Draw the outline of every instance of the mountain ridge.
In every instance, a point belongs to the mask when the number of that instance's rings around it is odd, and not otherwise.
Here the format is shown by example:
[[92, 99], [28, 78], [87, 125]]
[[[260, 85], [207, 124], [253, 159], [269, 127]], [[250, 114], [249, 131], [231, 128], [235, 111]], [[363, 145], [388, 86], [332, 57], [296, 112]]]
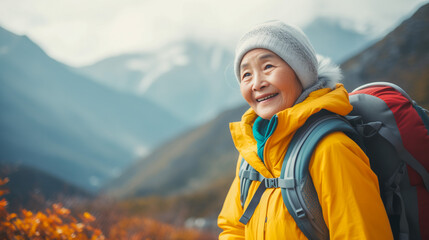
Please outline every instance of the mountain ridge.
[[9, 182], [4, 186], [10, 191], [4, 196], [8, 202], [8, 209], [13, 212], [16, 212], [23, 208], [29, 208], [35, 210], [42, 210], [49, 206], [49, 202], [55, 202], [62, 199], [64, 204], [73, 204], [73, 201], [78, 201], [91, 199], [95, 197], [93, 194], [74, 185], [57, 178], [50, 174], [40, 170], [26, 166], [22, 166], [14, 164], [4, 164], [0, 163], [0, 178], [9, 178]]
[[[187, 193], [199, 190], [206, 185], [219, 179], [224, 177], [226, 173], [217, 171], [216, 169], [223, 169], [230, 166], [232, 159], [237, 159], [238, 154], [233, 146], [232, 140], [230, 136], [228, 125], [230, 121], [239, 121], [242, 114], [248, 109], [247, 105], [225, 111], [216, 118], [203, 125], [181, 135], [155, 150], [148, 156], [135, 164], [131, 167], [118, 178], [106, 185], [103, 193], [113, 196], [127, 197], [138, 196], [142, 196], [150, 194], [161, 195], [171, 195]], [[233, 174], [226, 174], [232, 179]], [[190, 151], [182, 151], [187, 148]]]
[[67, 66], [51, 58], [38, 46], [27, 37], [16, 35], [0, 27], [0, 81], [2, 85], [0, 92], [0, 105], [2, 112], [0, 119], [0, 162], [12, 162], [38, 168], [86, 189], [96, 191], [105, 180], [114, 176], [141, 154], [184, 129], [187, 125], [159, 106], [145, 99], [132, 96], [107, 87], [74, 72]]
[[[160, 49], [148, 52], [123, 54], [107, 58], [91, 65], [77, 69], [76, 70], [88, 75], [109, 86], [150, 98], [183, 120], [189, 122], [194, 126], [210, 120], [225, 109], [239, 106], [245, 103], [240, 94], [239, 89], [233, 69], [233, 53], [225, 48], [214, 44], [205, 44], [192, 40], [187, 39], [169, 44]], [[343, 58], [366, 46], [373, 39], [346, 28], [328, 17], [320, 17], [303, 28], [304, 32], [315, 39], [313, 45], [320, 53], [338, 62]], [[345, 41], [338, 40], [346, 37]]]
[[364, 83], [380, 81], [386, 81], [394, 83], [400, 86], [416, 101], [427, 108], [429, 105], [429, 80], [429, 36], [428, 32], [429, 26], [429, 4], [425, 4], [420, 8], [409, 18], [404, 21], [382, 39], [355, 56], [344, 62], [341, 67], [344, 73], [344, 84], [349, 91]]
[[338, 64], [356, 54], [360, 51], [372, 44], [375, 40], [374, 38], [369, 36], [347, 28], [345, 22], [344, 24], [339, 20], [331, 17], [318, 17], [303, 28], [303, 30], [311, 41], [316, 53], [329, 58], [334, 62]]
[[194, 125], [203, 123], [214, 117], [223, 109], [237, 106], [243, 102], [239, 95], [239, 90], [231, 68], [225, 71], [219, 69], [227, 69], [230, 64], [231, 54], [226, 49], [213, 45], [206, 46], [189, 40], [167, 45], [159, 51], [124, 54], [108, 58], [89, 66], [80, 68], [75, 70], [100, 81], [111, 87], [115, 87], [139, 96], [143, 96], [152, 100], [169, 111], [177, 117]]

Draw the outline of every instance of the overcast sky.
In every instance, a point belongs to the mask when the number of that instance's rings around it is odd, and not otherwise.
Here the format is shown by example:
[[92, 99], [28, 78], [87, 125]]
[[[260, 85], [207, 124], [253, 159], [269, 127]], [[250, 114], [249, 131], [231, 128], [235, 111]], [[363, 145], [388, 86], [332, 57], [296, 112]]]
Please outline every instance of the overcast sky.
[[190, 38], [206, 42], [218, 42], [232, 49], [244, 31], [256, 24], [267, 20], [278, 19], [303, 27], [318, 16], [329, 16], [340, 20], [350, 27], [375, 36], [384, 34], [414, 12], [419, 6], [429, 1], [425, 0], [270, 0], [253, 1], [249, 0], [0, 0], [0, 26], [20, 35], [25, 34], [42, 47], [53, 58], [73, 66], [83, 66], [106, 57], [126, 52], [154, 50], [174, 41]]

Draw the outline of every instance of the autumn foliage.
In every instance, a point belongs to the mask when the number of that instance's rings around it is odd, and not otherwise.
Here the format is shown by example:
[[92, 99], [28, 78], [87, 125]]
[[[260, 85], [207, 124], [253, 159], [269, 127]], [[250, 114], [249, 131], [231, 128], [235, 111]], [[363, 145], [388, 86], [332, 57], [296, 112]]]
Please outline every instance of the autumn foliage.
[[208, 236], [204, 236], [204, 234], [193, 230], [176, 228], [170, 225], [164, 224], [154, 220], [146, 218], [134, 217], [129, 218], [124, 218], [114, 225], [109, 232], [109, 239], [123, 239], [138, 240], [143, 239], [176, 240], [188, 240], [207, 239], [211, 238]]
[[[25, 240], [30, 239], [35, 240], [56, 239], [101, 240], [107, 239], [130, 240], [138, 240], [142, 239], [147, 240], [179, 240], [214, 239], [213, 235], [208, 235], [198, 231], [176, 227], [148, 218], [137, 216], [129, 216], [121, 214], [113, 210], [109, 212], [101, 213], [98, 209], [98, 215], [102, 216], [99, 221], [91, 214], [87, 212], [80, 214], [73, 214], [72, 211], [64, 207], [60, 203], [54, 204], [44, 211], [33, 212], [23, 208], [19, 213], [9, 213], [7, 209], [8, 203], [2, 196], [8, 192], [4, 185], [10, 180], [0, 178], [0, 239], [15, 240]], [[94, 226], [103, 226], [101, 228]], [[100, 229], [104, 229], [104, 232]]]
[[[7, 208], [8, 203], [3, 197], [0, 201], [0, 239], [36, 239], [70, 239], [93, 240], [101, 240], [105, 238], [101, 231], [90, 224], [96, 220], [90, 213], [86, 212], [78, 216], [78, 218], [72, 216], [70, 210], [65, 208], [60, 204], [53, 204], [51, 208], [45, 210], [45, 212], [40, 212], [34, 213], [24, 209], [19, 214], [13, 213], [8, 213]], [[0, 186], [4, 186], [8, 181], [7, 177], [6, 179], [0, 179]], [[4, 195], [8, 191], [4, 189], [0, 189], [0, 196]]]

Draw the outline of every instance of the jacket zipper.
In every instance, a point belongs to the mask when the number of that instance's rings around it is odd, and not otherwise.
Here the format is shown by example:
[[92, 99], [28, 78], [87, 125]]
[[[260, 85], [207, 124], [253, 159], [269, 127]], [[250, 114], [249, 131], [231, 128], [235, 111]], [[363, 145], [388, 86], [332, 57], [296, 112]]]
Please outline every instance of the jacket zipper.
[[[270, 145], [270, 141], [272, 137], [273, 133], [274, 135], [275, 129], [274, 131], [271, 135], [266, 141], [265, 143], [263, 155], [264, 159], [264, 165], [267, 166], [267, 164], [266, 163], [270, 160], [267, 158], [268, 154], [268, 148], [270, 147], [266, 147]], [[268, 211], [268, 205], [269, 207], [272, 192], [271, 192], [266, 206], [265, 215], [264, 227], [263, 238], [266, 239], [267, 228], [268, 216], [267, 217]], [[268, 171], [272, 174], [271, 170], [267, 168]]]
[[[270, 160], [266, 157], [268, 156], [268, 152], [267, 148], [268, 150], [267, 146], [269, 146], [270, 141], [272, 137], [272, 134], [266, 141], [265, 143], [263, 155], [264, 159], [264, 165], [267, 166], [267, 164], [266, 163]], [[272, 174], [271, 170], [267, 168], [268, 171]]]

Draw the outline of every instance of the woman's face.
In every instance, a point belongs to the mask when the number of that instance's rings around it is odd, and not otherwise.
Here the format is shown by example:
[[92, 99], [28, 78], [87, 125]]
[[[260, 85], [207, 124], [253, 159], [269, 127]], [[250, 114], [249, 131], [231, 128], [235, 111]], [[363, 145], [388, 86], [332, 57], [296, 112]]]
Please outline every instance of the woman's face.
[[259, 116], [265, 119], [269, 119], [278, 112], [283, 110], [292, 106], [300, 95], [302, 91], [302, 86], [295, 73], [287, 63], [274, 53], [266, 49], [253, 49], [245, 54], [241, 62], [240, 69], [240, 87], [241, 93], [250, 106], [256, 113]]

